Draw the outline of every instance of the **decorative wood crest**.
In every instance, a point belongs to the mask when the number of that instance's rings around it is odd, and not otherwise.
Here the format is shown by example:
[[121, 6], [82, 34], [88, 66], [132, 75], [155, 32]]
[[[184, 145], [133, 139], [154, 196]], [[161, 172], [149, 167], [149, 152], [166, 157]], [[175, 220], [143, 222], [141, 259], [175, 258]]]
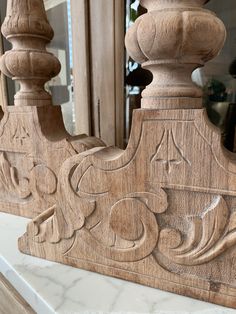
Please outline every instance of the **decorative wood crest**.
[[[225, 37], [225, 30], [223, 24], [214, 14], [202, 8], [206, 0], [144, 0], [140, 2], [148, 9], [148, 13], [139, 18], [126, 35], [126, 45], [132, 57], [153, 72], [153, 83], [143, 92], [142, 109], [134, 112], [132, 130], [128, 146], [125, 151], [110, 147], [97, 147], [66, 158], [59, 171], [56, 191], [51, 202], [51, 206], [30, 222], [26, 234], [19, 239], [19, 248], [24, 253], [130, 280], [177, 293], [236, 308], [236, 273], [235, 263], [236, 255], [235, 213], [236, 209], [236, 163], [221, 146], [219, 133], [208, 121], [205, 112], [201, 107], [201, 90], [191, 82], [192, 71], [214, 57], [222, 47]], [[5, 159], [3, 173], [14, 173], [10, 183], [18, 190], [20, 181]], [[54, 191], [55, 181], [46, 168], [43, 177], [49, 177], [51, 184], [48, 192]], [[33, 177], [37, 188], [41, 170], [40, 165]]]
[[51, 96], [44, 88], [45, 83], [58, 74], [60, 69], [59, 60], [46, 50], [46, 45], [53, 37], [53, 31], [48, 22], [42, 0], [8, 0], [7, 15], [2, 27], [3, 34], [12, 44], [12, 50], [5, 53], [0, 60], [0, 68], [3, 73], [20, 83], [20, 90], [15, 96], [15, 106], [7, 107], [0, 122], [0, 210], [14, 214], [32, 218], [50, 206], [54, 204], [58, 178], [57, 178], [60, 167], [65, 160], [75, 154], [96, 146], [105, 146], [100, 140], [84, 136], [72, 137], [65, 131], [60, 107], [52, 106]]

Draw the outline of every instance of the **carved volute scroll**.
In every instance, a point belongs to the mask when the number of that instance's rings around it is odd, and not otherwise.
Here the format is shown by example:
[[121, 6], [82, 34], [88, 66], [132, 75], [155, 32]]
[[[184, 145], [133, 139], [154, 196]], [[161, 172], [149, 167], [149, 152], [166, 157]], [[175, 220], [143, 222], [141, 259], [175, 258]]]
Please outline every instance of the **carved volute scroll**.
[[[206, 1], [200, 0], [140, 0], [149, 12], [139, 18], [128, 33], [126, 39], [126, 45], [132, 57], [153, 73], [153, 82], [143, 93], [142, 108], [134, 111], [130, 138], [126, 151], [113, 147], [98, 147], [68, 157], [62, 165], [58, 174], [57, 190], [48, 209], [42, 212], [29, 223], [26, 232], [19, 240], [19, 248], [24, 253], [140, 283], [184, 295], [236, 308], [236, 162], [222, 149], [220, 133], [208, 120], [204, 109], [201, 108], [202, 91], [190, 81], [192, 71], [214, 57], [219, 51], [225, 39], [225, 29], [222, 23], [214, 14], [202, 8]], [[20, 192], [13, 176], [10, 193]], [[2, 163], [6, 172], [8, 163], [2, 155]], [[0, 171], [0, 179], [6, 184], [4, 177]], [[25, 181], [21, 181], [21, 187], [25, 187]]]
[[15, 96], [15, 105], [24, 106], [34, 106], [47, 105], [51, 104], [51, 97], [49, 93], [45, 91], [44, 87], [45, 83], [58, 74], [60, 70], [60, 64], [57, 58], [46, 50], [46, 46], [52, 39], [54, 34], [46, 16], [43, 0], [8, 0], [7, 7], [7, 15], [2, 26], [2, 33], [12, 44], [12, 50], [5, 53], [0, 62], [1, 71], [8, 76], [20, 83], [20, 90]]
[[208, 61], [215, 57], [221, 49], [225, 39], [225, 28], [222, 22], [211, 12], [202, 8], [208, 0], [141, 0], [141, 4], [148, 10], [148, 13], [138, 18], [135, 23], [129, 30], [126, 37], [126, 45], [131, 57], [145, 68], [151, 71], [153, 75], [153, 81], [143, 92], [142, 108], [194, 108], [201, 107], [202, 103], [202, 90], [192, 82], [191, 77], [193, 70], [204, 65]]

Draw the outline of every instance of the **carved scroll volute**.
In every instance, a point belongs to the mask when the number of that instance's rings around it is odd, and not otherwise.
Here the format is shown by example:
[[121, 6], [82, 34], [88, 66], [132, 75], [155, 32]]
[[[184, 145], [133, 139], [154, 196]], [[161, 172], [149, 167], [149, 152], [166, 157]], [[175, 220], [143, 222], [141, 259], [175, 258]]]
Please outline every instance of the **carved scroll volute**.
[[20, 90], [15, 96], [15, 105], [24, 106], [38, 106], [51, 104], [51, 95], [45, 91], [44, 87], [45, 83], [58, 74], [60, 70], [60, 64], [57, 58], [46, 50], [46, 45], [53, 39], [53, 31], [47, 20], [43, 0], [8, 0], [7, 7], [7, 14], [4, 22], [2, 26], [2, 33], [12, 44], [12, 49], [4, 54], [0, 61], [0, 67], [2, 72], [14, 80], [19, 81], [20, 85]]
[[225, 28], [222, 22], [210, 11], [202, 8], [208, 0], [141, 0], [141, 5], [147, 9], [148, 13], [138, 18], [135, 23], [128, 32], [126, 38], [126, 46], [131, 57], [145, 68], [151, 71], [153, 75], [153, 81], [143, 92], [142, 108], [184, 108], [197, 108], [202, 106], [202, 90], [192, 82], [191, 75], [194, 69], [202, 66], [217, 55], [223, 46], [225, 40], [226, 34]]

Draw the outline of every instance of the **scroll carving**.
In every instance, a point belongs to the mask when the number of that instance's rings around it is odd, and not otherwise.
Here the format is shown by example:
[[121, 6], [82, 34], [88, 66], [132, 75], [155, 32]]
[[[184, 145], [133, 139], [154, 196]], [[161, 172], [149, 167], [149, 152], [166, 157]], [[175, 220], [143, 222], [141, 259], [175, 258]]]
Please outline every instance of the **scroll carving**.
[[[202, 8], [207, 0], [141, 0], [141, 4], [147, 8], [148, 12], [139, 18], [126, 35], [126, 45], [131, 56], [153, 73], [153, 82], [143, 91], [142, 108], [133, 113], [132, 129], [128, 145], [125, 151], [112, 147], [94, 147], [83, 152], [79, 152], [65, 158], [57, 177], [57, 188], [47, 209], [34, 218], [28, 225], [26, 233], [19, 239], [19, 248], [24, 253], [117, 277], [216, 303], [236, 308], [236, 281], [231, 279], [236, 277], [235, 261], [236, 257], [235, 209], [236, 205], [236, 162], [222, 149], [220, 134], [210, 123], [202, 106], [202, 90], [191, 81], [191, 72], [217, 55], [225, 39], [225, 29], [223, 23], [211, 12]], [[35, 186], [45, 187], [37, 179], [41, 176], [36, 172], [34, 176], [36, 181]], [[52, 184], [46, 192], [52, 192], [55, 182], [48, 172]]]
[[[167, 208], [167, 197], [165, 192], [161, 189], [157, 192], [138, 192], [130, 190], [126, 195], [121, 196], [110, 196], [114, 193], [105, 185], [106, 191], [93, 191], [95, 186], [90, 186], [86, 191], [82, 180], [90, 180], [91, 172], [96, 169], [96, 165], [90, 165], [88, 155], [88, 161], [76, 167], [74, 163], [75, 157], [68, 161], [61, 170], [58, 190], [57, 203], [51, 211], [51, 216], [49, 220], [47, 213], [44, 228], [40, 230], [42, 215], [38, 221], [36, 217], [29, 226], [28, 231], [40, 243], [47, 241], [51, 243], [57, 243], [62, 240], [74, 237], [76, 231], [81, 240], [104, 257], [119, 261], [133, 261], [140, 260], [149, 255], [156, 246], [159, 234], [159, 229], [155, 214], [164, 212]], [[122, 176], [123, 168], [119, 168], [117, 175], [122, 181]], [[73, 196], [70, 201], [66, 200], [68, 194]], [[105, 171], [102, 176], [110, 175]], [[97, 170], [98, 173], [103, 170], [101, 168]]]
[[231, 214], [227, 205], [223, 197], [221, 196], [216, 196], [212, 203], [202, 212], [200, 216], [192, 217], [189, 220], [190, 227], [189, 232], [184, 240], [179, 231], [172, 229], [163, 229], [160, 234], [160, 240], [158, 246], [160, 251], [175, 263], [182, 265], [200, 265], [211, 261], [235, 245], [236, 245], [236, 229], [235, 212]]

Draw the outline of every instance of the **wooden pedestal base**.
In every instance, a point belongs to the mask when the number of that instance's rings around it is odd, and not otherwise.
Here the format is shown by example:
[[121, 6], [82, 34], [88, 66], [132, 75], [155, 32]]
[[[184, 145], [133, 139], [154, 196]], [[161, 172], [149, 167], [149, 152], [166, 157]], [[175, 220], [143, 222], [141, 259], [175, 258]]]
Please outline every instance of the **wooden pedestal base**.
[[141, 110], [134, 112], [132, 133], [126, 152], [115, 148], [96, 148], [69, 158], [63, 165], [58, 176], [58, 186], [55, 205], [30, 222], [27, 232], [19, 241], [19, 248], [24, 253], [140, 283], [211, 302], [236, 308], [236, 162], [232, 161], [221, 146], [220, 133], [207, 119], [203, 109], [177, 110]]

